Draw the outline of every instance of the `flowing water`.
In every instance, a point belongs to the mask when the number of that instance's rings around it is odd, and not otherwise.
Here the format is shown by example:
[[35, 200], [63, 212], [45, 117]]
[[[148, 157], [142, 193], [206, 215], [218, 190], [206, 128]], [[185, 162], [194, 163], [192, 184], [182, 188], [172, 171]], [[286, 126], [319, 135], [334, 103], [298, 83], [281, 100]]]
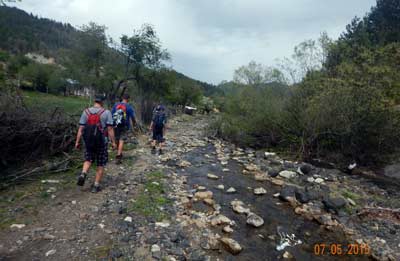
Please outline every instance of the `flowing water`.
[[[234, 160], [229, 160], [228, 165], [223, 167], [216, 158], [214, 145], [209, 144], [208, 146], [194, 150], [187, 154], [184, 159], [192, 163], [192, 167], [187, 168], [182, 174], [187, 176], [188, 184], [192, 187], [196, 185], [201, 185], [213, 192], [213, 197], [217, 204], [221, 204], [221, 213], [237, 223], [231, 237], [241, 244], [243, 251], [235, 257], [225, 251], [210, 253], [214, 256], [224, 260], [275, 260], [280, 259], [285, 251], [290, 252], [296, 260], [370, 260], [365, 256], [339, 256], [329, 254], [329, 245], [334, 244], [341, 244], [345, 249], [350, 242], [344, 241], [345, 236], [340, 232], [330, 232], [315, 222], [307, 220], [296, 214], [290, 206], [271, 196], [279, 191], [279, 187], [266, 182], [258, 182], [250, 176], [242, 174], [242, 166]], [[229, 203], [235, 199], [241, 200], [246, 204], [250, 204], [250, 210], [264, 219], [264, 225], [259, 228], [255, 228], [246, 224], [246, 216], [232, 211]], [[296, 238], [301, 240], [302, 244], [287, 247], [281, 251], [277, 251], [275, 247], [279, 244], [280, 238], [277, 234], [278, 230], [290, 234], [295, 234]], [[315, 244], [326, 244], [324, 255], [317, 256], [314, 251]], [[260, 196], [254, 195], [253, 188], [262, 187], [267, 190], [267, 194]], [[209, 172], [219, 176], [219, 180], [212, 180], [206, 177]], [[225, 192], [229, 187], [233, 187], [238, 191], [232, 195]], [[216, 188], [220, 183], [224, 185], [225, 191]], [[220, 229], [216, 228], [215, 233], [223, 234]], [[229, 168], [230, 172], [223, 172], [222, 168]], [[212, 156], [206, 158], [206, 154]]]

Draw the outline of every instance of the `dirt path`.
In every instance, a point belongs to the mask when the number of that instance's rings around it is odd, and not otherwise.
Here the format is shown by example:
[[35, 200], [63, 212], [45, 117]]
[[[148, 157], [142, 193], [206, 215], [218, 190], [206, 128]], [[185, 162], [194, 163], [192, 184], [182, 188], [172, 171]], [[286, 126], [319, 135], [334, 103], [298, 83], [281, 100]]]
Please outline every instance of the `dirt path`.
[[[171, 120], [171, 129], [168, 133], [166, 153], [161, 156], [150, 154], [147, 136], [140, 136], [138, 146], [129, 146], [122, 165], [116, 165], [111, 161], [107, 168], [102, 192], [94, 195], [88, 191], [94, 175], [92, 175], [83, 189], [75, 186], [75, 173], [47, 177], [47, 182], [35, 182], [1, 193], [1, 201], [0, 260], [207, 260], [274, 260], [294, 257], [298, 260], [319, 260], [334, 259], [338, 257], [328, 253], [318, 256], [313, 252], [315, 244], [355, 243], [356, 239], [383, 245], [376, 257], [395, 256], [399, 242], [399, 227], [396, 222], [385, 225], [370, 219], [365, 231], [352, 222], [355, 216], [349, 213], [357, 208], [346, 206], [347, 215], [338, 205], [342, 202], [330, 202], [335, 211], [325, 211], [322, 197], [328, 192], [346, 191], [347, 198], [353, 197], [359, 207], [364, 203], [357, 193], [373, 193], [385, 199], [385, 191], [366, 183], [364, 188], [359, 178], [342, 178], [343, 174], [336, 171], [313, 168], [308, 175], [295, 174], [299, 164], [281, 160], [276, 156], [260, 155], [251, 150], [244, 150], [219, 140], [207, 138], [208, 121], [207, 117], [182, 115]], [[368, 260], [371, 255], [343, 255], [342, 259]], [[368, 228], [379, 225], [380, 239], [384, 238], [388, 241], [371, 241], [377, 235]], [[240, 214], [232, 210], [232, 202], [239, 204], [244, 213]], [[281, 239], [282, 234], [295, 234], [296, 240]], [[285, 240], [291, 245], [281, 250], [275, 248]], [[256, 228], [258, 222], [260, 217], [264, 224]], [[255, 188], [264, 188], [256, 195]], [[356, 187], [350, 192], [342, 189]], [[11, 228], [12, 224], [23, 225]], [[306, 200], [312, 194], [316, 197]], [[250, 216], [252, 225], [248, 225]]]
[[[173, 217], [177, 210], [173, 200], [183, 187], [182, 181], [165, 165], [160, 163], [159, 156], [150, 154], [147, 136], [140, 136], [137, 148], [126, 151], [123, 165], [117, 165], [112, 162], [107, 166], [102, 193], [94, 194], [88, 191], [93, 179], [92, 172], [83, 189], [75, 186], [75, 173], [71, 173], [66, 176], [51, 177], [50, 183], [31, 184], [2, 194], [2, 212], [9, 220], [3, 220], [3, 228], [0, 233], [0, 260], [107, 260], [121, 258], [118, 260], [152, 260], [153, 255], [157, 260], [162, 256], [174, 256], [179, 260], [189, 257], [195, 249], [188, 251], [190, 244], [178, 222]], [[174, 140], [183, 129], [176, 130], [174, 124], [166, 139]], [[13, 224], [23, 224], [24, 228], [9, 228]], [[168, 146], [167, 151], [173, 151], [175, 146]], [[157, 243], [164, 248], [157, 252]], [[203, 252], [194, 253], [202, 257]]]

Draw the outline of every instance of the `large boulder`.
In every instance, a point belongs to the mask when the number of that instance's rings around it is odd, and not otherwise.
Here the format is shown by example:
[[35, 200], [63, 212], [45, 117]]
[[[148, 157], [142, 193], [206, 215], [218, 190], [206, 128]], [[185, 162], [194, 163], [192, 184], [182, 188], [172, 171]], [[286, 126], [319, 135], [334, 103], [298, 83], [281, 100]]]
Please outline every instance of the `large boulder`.
[[295, 192], [295, 196], [298, 201], [303, 204], [309, 202], [310, 200], [307, 193], [302, 189], [297, 189]]
[[346, 199], [345, 199], [341, 197], [327, 197], [322, 201], [328, 211], [333, 211], [336, 213], [340, 212], [338, 211], [345, 207], [347, 203]]
[[311, 173], [313, 169], [312, 165], [305, 163], [304, 163], [298, 168], [298, 172], [301, 174], [303, 174], [307, 175]]

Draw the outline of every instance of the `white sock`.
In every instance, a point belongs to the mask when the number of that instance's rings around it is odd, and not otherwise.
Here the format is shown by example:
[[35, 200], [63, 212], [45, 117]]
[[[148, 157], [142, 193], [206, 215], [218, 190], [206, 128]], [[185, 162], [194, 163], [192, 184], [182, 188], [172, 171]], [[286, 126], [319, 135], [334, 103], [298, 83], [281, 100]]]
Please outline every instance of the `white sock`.
[[94, 182], [94, 186], [99, 186], [99, 182]]

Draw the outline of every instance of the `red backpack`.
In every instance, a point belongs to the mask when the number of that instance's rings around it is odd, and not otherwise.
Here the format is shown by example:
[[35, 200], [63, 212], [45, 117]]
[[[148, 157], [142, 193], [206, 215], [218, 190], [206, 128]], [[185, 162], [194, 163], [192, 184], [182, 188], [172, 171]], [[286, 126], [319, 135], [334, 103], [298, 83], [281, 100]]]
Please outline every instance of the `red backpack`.
[[87, 116], [87, 121], [84, 130], [83, 136], [85, 143], [86, 147], [91, 150], [99, 148], [105, 144], [105, 134], [102, 128], [101, 121], [101, 116], [105, 111], [105, 109], [100, 109], [97, 113], [93, 113], [88, 109], [86, 109], [85, 112]]

